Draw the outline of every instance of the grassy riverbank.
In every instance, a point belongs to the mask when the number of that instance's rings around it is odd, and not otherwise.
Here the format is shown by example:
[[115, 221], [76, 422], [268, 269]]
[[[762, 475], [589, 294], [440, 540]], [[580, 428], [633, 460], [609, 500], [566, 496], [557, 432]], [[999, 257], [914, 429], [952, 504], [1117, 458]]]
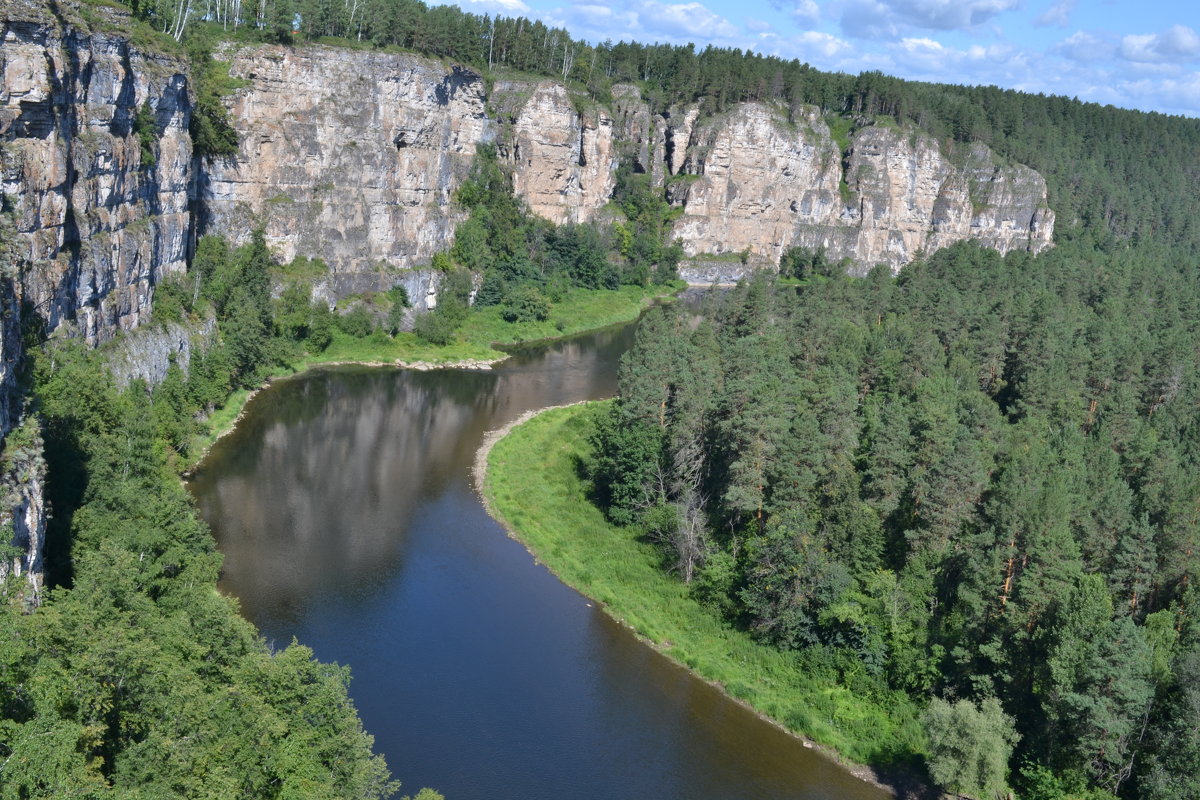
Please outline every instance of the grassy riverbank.
[[923, 743], [915, 707], [900, 695], [876, 701], [859, 697], [833, 682], [814, 678], [800, 669], [793, 655], [756, 643], [747, 633], [734, 629], [692, 598], [687, 587], [660, 569], [661, 554], [634, 529], [612, 526], [586, 498], [586, 487], [577, 470], [597, 415], [605, 410], [606, 403], [591, 403], [547, 411], [520, 425], [498, 441], [489, 453], [483, 492], [493, 514], [563, 581], [603, 604], [608, 612], [671, 657], [788, 729], [829, 748], [856, 763], [884, 766], [911, 763]]
[[[507, 356], [495, 347], [563, 338], [635, 320], [654, 300], [668, 297], [685, 286], [682, 281], [671, 284], [646, 287], [622, 286], [616, 290], [571, 289], [561, 301], [554, 304], [549, 320], [510, 323], [503, 320], [500, 307], [474, 310], [461, 326], [453, 342], [444, 346], [429, 344], [411, 333], [401, 332], [394, 337], [378, 332], [364, 338], [355, 338], [335, 330], [329, 346], [319, 353], [302, 355], [271, 370], [270, 379], [284, 377], [325, 365], [352, 363], [387, 365], [400, 363], [451, 364], [466, 362], [496, 362]], [[242, 389], [232, 393], [223, 404], [208, 416], [204, 431], [193, 437], [183, 467], [190, 468], [197, 464], [214, 442], [232, 429], [253, 391]]]

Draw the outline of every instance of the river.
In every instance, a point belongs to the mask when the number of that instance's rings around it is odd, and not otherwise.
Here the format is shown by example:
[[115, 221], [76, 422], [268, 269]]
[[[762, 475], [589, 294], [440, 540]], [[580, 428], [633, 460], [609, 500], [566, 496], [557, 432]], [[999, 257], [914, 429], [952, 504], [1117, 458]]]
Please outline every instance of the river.
[[632, 340], [633, 325], [521, 351], [492, 371], [419, 371], [346, 367], [317, 370], [276, 383], [251, 399], [241, 424], [207, 456], [189, 486], [226, 557], [221, 588], [240, 599], [243, 612], [276, 647], [298, 638], [321, 659], [351, 665], [350, 692], [362, 718], [407, 794], [429, 785], [453, 800], [585, 800], [785, 798], [879, 800], [883, 792], [855, 778], [648, 647], [541, 566], [486, 513], [471, 483], [470, 468], [483, 435], [530, 409], [613, 395], [617, 362]]

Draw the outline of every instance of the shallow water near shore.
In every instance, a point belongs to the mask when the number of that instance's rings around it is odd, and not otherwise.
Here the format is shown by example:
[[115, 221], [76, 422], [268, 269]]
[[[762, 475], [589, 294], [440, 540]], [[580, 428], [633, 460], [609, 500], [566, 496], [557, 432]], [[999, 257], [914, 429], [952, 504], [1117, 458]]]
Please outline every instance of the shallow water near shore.
[[406, 794], [431, 785], [451, 800], [584, 798], [794, 798], [864, 800], [886, 797], [673, 663], [546, 571], [485, 512], [470, 479], [474, 455], [485, 434], [532, 409], [613, 395], [618, 359], [632, 341], [633, 325], [517, 352], [491, 371], [415, 371], [345, 367], [318, 370], [271, 385], [251, 400], [237, 429], [214, 446], [189, 485], [226, 558], [222, 588], [240, 599], [244, 612], [277, 647], [297, 638], [323, 659], [352, 667], [351, 694], [362, 718]]

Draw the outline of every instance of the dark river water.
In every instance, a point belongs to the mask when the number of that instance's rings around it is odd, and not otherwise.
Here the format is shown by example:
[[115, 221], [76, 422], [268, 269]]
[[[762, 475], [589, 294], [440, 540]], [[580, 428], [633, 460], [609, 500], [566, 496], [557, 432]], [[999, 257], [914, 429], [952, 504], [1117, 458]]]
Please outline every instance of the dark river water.
[[254, 397], [239, 428], [215, 446], [190, 486], [226, 557], [222, 589], [240, 599], [243, 612], [279, 648], [297, 638], [324, 660], [351, 665], [350, 691], [361, 716], [406, 794], [431, 785], [452, 800], [499, 800], [813, 798], [878, 800], [884, 793], [855, 779], [647, 647], [540, 566], [485, 513], [471, 483], [470, 468], [483, 434], [534, 408], [613, 395], [617, 361], [632, 340], [632, 325], [522, 352], [490, 372], [336, 368], [281, 381]]

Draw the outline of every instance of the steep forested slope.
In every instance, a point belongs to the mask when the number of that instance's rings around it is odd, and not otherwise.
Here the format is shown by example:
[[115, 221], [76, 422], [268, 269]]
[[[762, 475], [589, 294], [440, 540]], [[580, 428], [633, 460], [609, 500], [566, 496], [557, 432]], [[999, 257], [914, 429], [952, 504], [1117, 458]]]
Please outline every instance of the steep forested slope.
[[[211, 5], [213, 24], [192, 30], [285, 42], [337, 36], [362, 46], [400, 46], [469, 63], [492, 79], [516, 70], [565, 79], [603, 102], [616, 82], [636, 82], [658, 112], [695, 101], [710, 115], [746, 99], [820, 106], [838, 136], [883, 115], [957, 141], [977, 141], [1046, 175], [1059, 221], [1059, 249], [1036, 258], [959, 247], [907, 268], [898, 281], [880, 270], [861, 280], [818, 275], [798, 289], [748, 284], [694, 331], [670, 311], [651, 318], [626, 366], [619, 408], [596, 442], [595, 484], [614, 521], [641, 524], [696, 593], [722, 615], [862, 693], [904, 690], [963, 702], [932, 705], [929, 722], [935, 776], [954, 765], [933, 740], [976, 728], [994, 745], [1020, 734], [1010, 776], [1031, 798], [1095, 791], [1156, 798], [1197, 797], [1200, 657], [1196, 617], [1198, 305], [1195, 269], [1200, 232], [1191, 203], [1200, 174], [1200, 123], [1006, 91], [906, 83], [874, 73], [848, 77], [738, 51], [619, 43], [592, 47], [529, 19], [491, 19], [405, 0], [332, 3], [258, 3], [234, 26], [232, 4]], [[213, 589], [219, 557], [171, 472], [170, 448], [184, 448], [195, 427], [194, 412], [257, 380], [284, 349], [327, 343], [334, 320], [301, 286], [271, 301], [266, 250], [260, 237], [235, 254], [214, 239], [201, 244], [186, 280], [155, 286], [159, 315], [215, 312], [219, 343], [185, 375], [176, 367], [153, 393], [139, 383], [123, 393], [75, 348], [45, 347], [32, 325], [24, 340], [41, 353], [22, 377], [32, 397], [26, 424], [5, 441], [5, 475], [39, 475], [45, 437], [60, 586], [36, 614], [7, 602], [0, 613], [0, 795], [25, 797], [112, 792], [180, 795], [369, 796], [386, 792], [386, 774], [346, 700], [344, 671], [315, 663], [301, 646], [273, 654]], [[483, 273], [478, 302], [500, 304], [515, 317], [546, 315], [555, 290], [665, 277], [679, 255], [662, 237], [672, 209], [646, 175], [623, 175], [615, 198], [629, 220], [614, 239], [589, 228], [535, 225], [511, 197], [511, 184], [485, 159], [460, 204], [474, 212], [444, 261]], [[222, 79], [199, 39], [194, 143], [203, 157], [235, 150], [220, 99]], [[462, 295], [425, 323], [428, 339], [451, 335], [469, 288], [461, 272], [447, 295]], [[137, 14], [181, 37], [188, 29], [170, 4], [138, 3]], [[793, 254], [792, 263], [820, 263], [818, 254]]]
[[[798, 288], [775, 287], [764, 279], [739, 287], [695, 329], [679, 310], [661, 310], [648, 320], [623, 365], [620, 402], [597, 435], [593, 479], [612, 520], [639, 524], [663, 547], [667, 565], [727, 618], [868, 695], [891, 688], [980, 703], [998, 698], [1020, 737], [1012, 775], [1034, 797], [1050, 797], [1078, 782], [1108, 792], [1155, 798], [1195, 797], [1197, 746], [1192, 672], [1200, 647], [1195, 581], [1200, 562], [1197, 404], [1200, 399], [1200, 299], [1189, 254], [1169, 247], [1105, 248], [1074, 241], [1035, 258], [958, 245], [908, 267], [896, 281], [881, 269], [864, 279], [819, 277]], [[939, 736], [967, 736], [962, 724], [939, 727], [936, 704], [929, 723], [934, 766]]]

